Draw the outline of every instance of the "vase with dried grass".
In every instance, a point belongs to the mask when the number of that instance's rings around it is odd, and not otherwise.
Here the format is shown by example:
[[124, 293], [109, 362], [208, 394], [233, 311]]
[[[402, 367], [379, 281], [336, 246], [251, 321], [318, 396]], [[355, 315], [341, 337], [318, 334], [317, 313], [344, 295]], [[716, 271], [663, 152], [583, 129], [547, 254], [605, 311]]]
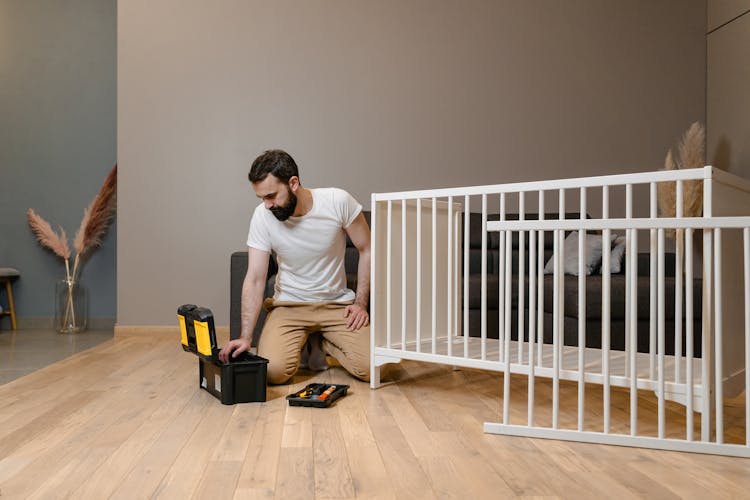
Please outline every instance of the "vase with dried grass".
[[98, 194], [84, 210], [83, 218], [74, 239], [75, 256], [72, 269], [70, 265], [71, 253], [65, 231], [61, 227], [58, 233], [53, 230], [50, 224], [32, 209], [28, 209], [27, 214], [28, 223], [40, 244], [64, 260], [65, 266], [65, 277], [56, 283], [55, 328], [62, 333], [76, 333], [85, 329], [87, 322], [87, 291], [81, 284], [79, 278], [82, 263], [94, 248], [99, 247], [116, 212], [117, 165], [115, 165], [106, 178]]

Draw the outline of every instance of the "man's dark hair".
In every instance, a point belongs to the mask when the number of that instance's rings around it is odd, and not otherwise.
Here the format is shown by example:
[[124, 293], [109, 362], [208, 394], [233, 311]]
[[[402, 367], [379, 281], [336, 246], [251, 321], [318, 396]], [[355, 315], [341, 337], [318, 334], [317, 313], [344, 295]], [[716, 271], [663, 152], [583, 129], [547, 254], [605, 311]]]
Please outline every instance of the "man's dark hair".
[[290, 178], [294, 176], [299, 176], [298, 168], [294, 160], [289, 154], [282, 150], [275, 149], [266, 151], [255, 159], [251, 167], [248, 177], [250, 182], [253, 183], [263, 181], [270, 173], [284, 183], [288, 183]]

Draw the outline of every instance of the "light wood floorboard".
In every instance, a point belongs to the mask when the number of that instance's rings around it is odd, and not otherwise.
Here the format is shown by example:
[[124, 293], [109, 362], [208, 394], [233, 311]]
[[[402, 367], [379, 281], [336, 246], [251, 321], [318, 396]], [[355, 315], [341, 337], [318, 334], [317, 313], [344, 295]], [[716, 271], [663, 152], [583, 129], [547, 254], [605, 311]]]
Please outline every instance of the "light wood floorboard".
[[[416, 498], [746, 498], [750, 489], [750, 460], [745, 459], [483, 434], [482, 423], [501, 419], [502, 374], [413, 362], [393, 366], [376, 392], [348, 376], [338, 365], [322, 373], [300, 372], [289, 385], [268, 388], [268, 402], [226, 406], [198, 387], [196, 356], [183, 352], [173, 335], [122, 335], [0, 387], [0, 495], [4, 498], [326, 499], [333, 498], [411, 499]], [[283, 397], [313, 381], [350, 385], [349, 395], [328, 409], [289, 407]], [[726, 402], [728, 428], [724, 433], [736, 440], [744, 440], [743, 399]], [[587, 385], [586, 430], [601, 430], [601, 388]], [[612, 430], [627, 431], [629, 424], [627, 390], [613, 390]], [[655, 434], [656, 400], [652, 393], [640, 393], [639, 430]], [[525, 422], [526, 379], [514, 376], [511, 381], [513, 423]], [[549, 423], [551, 415], [544, 403], [552, 397], [549, 381], [537, 380], [537, 422]], [[685, 408], [668, 404], [669, 434], [684, 435]], [[560, 399], [575, 409], [576, 385], [563, 382]], [[576, 418], [563, 410], [560, 426], [574, 429]]]

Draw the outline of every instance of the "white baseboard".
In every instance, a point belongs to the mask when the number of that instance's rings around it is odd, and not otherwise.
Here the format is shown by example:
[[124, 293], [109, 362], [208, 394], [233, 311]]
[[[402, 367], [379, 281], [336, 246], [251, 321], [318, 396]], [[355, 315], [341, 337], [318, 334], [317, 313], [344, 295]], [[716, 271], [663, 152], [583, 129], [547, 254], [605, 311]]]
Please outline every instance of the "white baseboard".
[[[54, 317], [19, 317], [17, 319], [17, 326], [18, 330], [48, 330], [53, 328]], [[87, 330], [112, 330], [115, 326], [115, 318], [111, 317], [89, 317], [87, 320]], [[6, 324], [10, 326], [10, 322], [9, 318]]]

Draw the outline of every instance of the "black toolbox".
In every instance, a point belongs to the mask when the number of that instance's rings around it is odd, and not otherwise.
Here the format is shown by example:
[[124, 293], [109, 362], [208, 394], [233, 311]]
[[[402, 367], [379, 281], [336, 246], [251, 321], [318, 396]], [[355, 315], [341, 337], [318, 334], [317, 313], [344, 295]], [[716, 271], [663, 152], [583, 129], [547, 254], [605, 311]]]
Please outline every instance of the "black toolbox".
[[226, 364], [221, 362], [218, 357], [219, 349], [217, 345], [213, 316], [210, 310], [190, 304], [179, 306], [177, 313], [181, 331], [181, 339], [183, 350], [197, 354], [199, 363], [199, 385], [223, 403], [229, 405], [239, 403], [266, 401], [267, 359], [247, 352], [243, 353]]

